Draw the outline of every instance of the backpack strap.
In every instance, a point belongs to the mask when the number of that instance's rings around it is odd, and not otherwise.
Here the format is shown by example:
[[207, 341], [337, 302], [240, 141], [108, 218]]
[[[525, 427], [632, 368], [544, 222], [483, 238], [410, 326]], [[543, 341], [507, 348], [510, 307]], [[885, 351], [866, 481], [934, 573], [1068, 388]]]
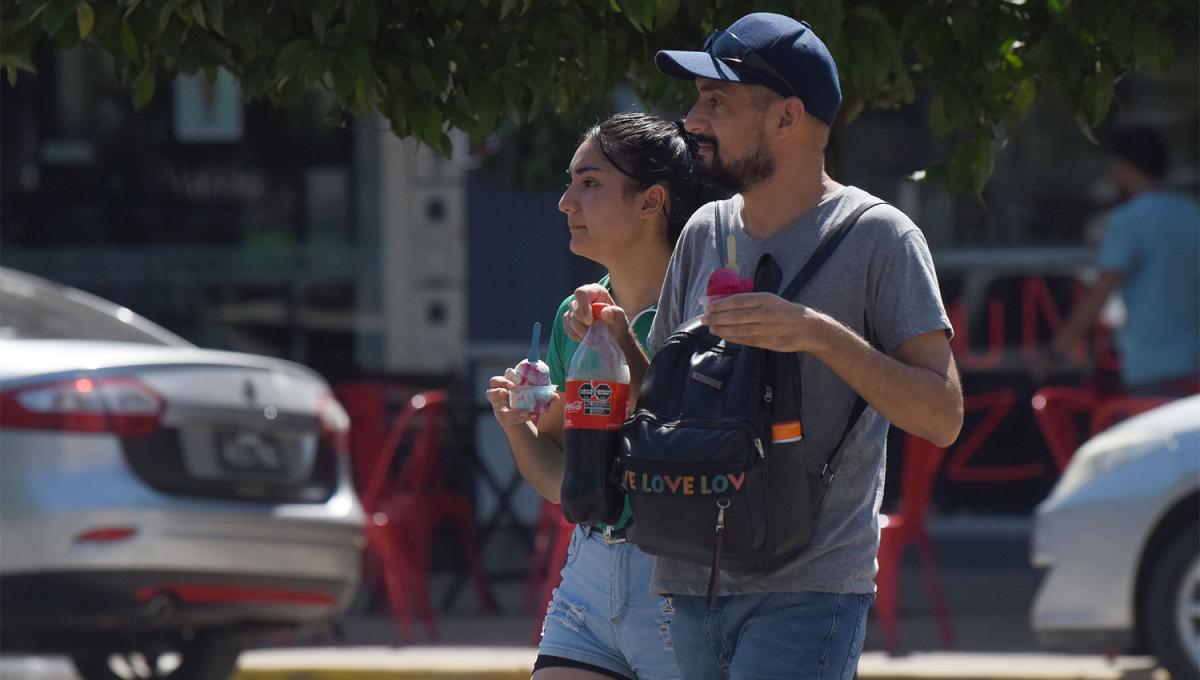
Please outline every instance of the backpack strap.
[[728, 254], [726, 251], [726, 238], [725, 231], [721, 215], [722, 210], [720, 202], [715, 204], [714, 219], [715, 244], [721, 266], [729, 266], [728, 260]]
[[[871, 208], [888, 203], [880, 201], [872, 203], [864, 203], [848, 216], [823, 238], [816, 250], [781, 295], [786, 300], [793, 301], [800, 291], [828, 259], [864, 213]], [[821, 477], [826, 480], [832, 478], [840, 462], [839, 455], [850, 433], [857, 424], [865, 410], [867, 405], [864, 399], [858, 394], [844, 430], [832, 453], [822, 469]]]
[[871, 208], [888, 203], [881, 201], [873, 203], [865, 203], [856, 209], [824, 237], [813, 254], [780, 296], [789, 301], [793, 301], [799, 292], [817, 272], [825, 262], [829, 258], [862, 215]]

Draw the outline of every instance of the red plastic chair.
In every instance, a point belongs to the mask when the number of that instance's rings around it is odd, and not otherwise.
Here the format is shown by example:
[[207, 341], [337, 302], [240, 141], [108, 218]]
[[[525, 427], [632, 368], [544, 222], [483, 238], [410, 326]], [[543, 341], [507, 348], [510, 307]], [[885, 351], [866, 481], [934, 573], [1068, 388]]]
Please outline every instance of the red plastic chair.
[[[560, 505], [544, 500], [541, 516], [546, 519], [546, 528], [543, 537], [545, 541], [545, 551], [538, 555], [535, 535], [535, 552], [533, 557], [536, 561], [531, 564], [531, 570], [538, 569], [540, 580], [536, 591], [538, 595], [535, 604], [535, 619], [532, 638], [535, 645], [539, 642], [547, 610], [553, 596], [553, 591], [561, 582], [561, 572], [566, 564], [571, 537], [576, 525], [566, 520], [562, 513]], [[543, 524], [539, 518], [539, 528]]]
[[1080, 418], [1090, 418], [1099, 403], [1099, 398], [1094, 391], [1079, 388], [1065, 387], [1047, 387], [1036, 391], [1032, 399], [1032, 404], [1035, 420], [1060, 473], [1065, 469], [1071, 458], [1086, 437], [1088, 432], [1081, 431]]
[[899, 645], [896, 627], [899, 604], [899, 580], [904, 549], [911, 542], [916, 545], [938, 621], [943, 642], [947, 646], [953, 646], [953, 635], [944, 593], [940, 583], [931, 542], [924, 528], [925, 515], [932, 498], [934, 483], [947, 451], [913, 435], [906, 435], [903, 452], [900, 505], [897, 513], [880, 516], [881, 534], [878, 556], [877, 592], [875, 610], [884, 636], [885, 648], [893, 654]]
[[[373, 555], [381, 556], [385, 590], [400, 632], [405, 639], [412, 637], [408, 620], [413, 609], [424, 623], [430, 638], [437, 638], [436, 618], [428, 598], [428, 575], [432, 549], [432, 532], [442, 521], [451, 520], [457, 525], [471, 577], [486, 612], [495, 613], [496, 605], [487, 584], [477, 546], [473, 507], [468, 495], [446, 491], [439, 458], [446, 394], [439, 389], [415, 395], [395, 419], [364, 483], [361, 499], [368, 516], [368, 544]], [[408, 455], [398, 475], [392, 476], [393, 460], [406, 442]]]

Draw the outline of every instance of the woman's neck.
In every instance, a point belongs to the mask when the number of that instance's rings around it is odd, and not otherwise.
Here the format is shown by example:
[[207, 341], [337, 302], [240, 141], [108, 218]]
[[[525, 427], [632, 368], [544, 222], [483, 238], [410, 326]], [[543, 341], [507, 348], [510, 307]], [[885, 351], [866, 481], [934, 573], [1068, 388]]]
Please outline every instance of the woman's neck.
[[625, 310], [631, 321], [635, 315], [658, 302], [671, 252], [665, 243], [660, 242], [654, 247], [638, 248], [617, 262], [604, 263], [609, 273], [611, 291], [616, 304]]

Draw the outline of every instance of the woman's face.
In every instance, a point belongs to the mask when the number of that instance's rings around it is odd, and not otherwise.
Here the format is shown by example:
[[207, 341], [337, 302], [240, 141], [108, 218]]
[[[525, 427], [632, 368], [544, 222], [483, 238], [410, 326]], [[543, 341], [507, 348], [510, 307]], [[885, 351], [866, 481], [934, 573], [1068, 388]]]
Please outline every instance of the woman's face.
[[574, 155], [569, 168], [570, 181], [559, 202], [559, 208], [566, 216], [571, 236], [570, 249], [573, 253], [604, 264], [621, 258], [642, 245], [648, 231], [639, 219], [637, 208], [642, 192], [626, 192], [628, 178], [605, 159], [595, 140], [589, 139], [581, 144]]

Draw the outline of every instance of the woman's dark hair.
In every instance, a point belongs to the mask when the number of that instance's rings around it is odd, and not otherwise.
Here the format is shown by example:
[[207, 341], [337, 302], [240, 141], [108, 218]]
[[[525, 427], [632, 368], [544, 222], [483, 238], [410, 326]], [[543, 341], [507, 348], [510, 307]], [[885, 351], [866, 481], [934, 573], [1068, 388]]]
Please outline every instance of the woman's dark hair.
[[616, 169], [626, 176], [633, 191], [641, 191], [659, 183], [666, 188], [669, 198], [664, 208], [667, 219], [667, 233], [668, 245], [673, 248], [686, 222], [701, 205], [715, 199], [697, 178], [696, 167], [699, 162], [698, 146], [694, 138], [684, 128], [682, 124], [669, 122], [657, 116], [643, 113], [621, 113], [612, 116], [588, 130], [580, 141], [594, 140], [602, 154]]

